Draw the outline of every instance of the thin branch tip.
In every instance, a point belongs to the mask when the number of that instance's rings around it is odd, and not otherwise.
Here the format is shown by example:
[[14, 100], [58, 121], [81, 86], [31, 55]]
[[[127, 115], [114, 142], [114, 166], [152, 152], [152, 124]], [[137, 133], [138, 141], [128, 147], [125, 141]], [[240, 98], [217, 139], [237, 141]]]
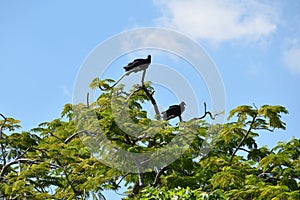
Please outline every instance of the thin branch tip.
[[212, 120], [215, 120], [215, 118], [218, 114], [219, 116], [219, 113], [213, 114], [209, 111], [207, 111], [207, 106], [205, 101], [204, 104], [204, 113], [201, 117], [197, 118], [193, 118], [196, 120], [202, 119], [206, 117], [208, 114]]

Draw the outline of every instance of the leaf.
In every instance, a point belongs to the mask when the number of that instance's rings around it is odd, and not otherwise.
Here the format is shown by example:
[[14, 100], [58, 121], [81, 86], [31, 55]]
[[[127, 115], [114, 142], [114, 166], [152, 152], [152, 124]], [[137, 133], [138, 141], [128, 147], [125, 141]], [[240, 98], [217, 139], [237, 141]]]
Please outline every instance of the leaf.
[[62, 112], [61, 113], [61, 117], [67, 116], [69, 119], [70, 120], [71, 119], [73, 115], [72, 114], [72, 104], [65, 104]]
[[282, 129], [286, 129], [285, 124], [282, 120], [281, 122], [281, 113], [288, 114], [288, 112], [285, 107], [277, 105], [278, 106], [274, 106], [264, 105], [258, 110], [258, 115], [260, 115], [268, 119], [268, 123], [270, 127]]
[[239, 106], [236, 108], [230, 111], [228, 118], [229, 121], [234, 115], [237, 115], [239, 123], [240, 122], [246, 122], [244, 121], [248, 118], [246, 117], [249, 116], [253, 118], [253, 117], [257, 115], [257, 110], [252, 108], [252, 106], [242, 105], [244, 106]]

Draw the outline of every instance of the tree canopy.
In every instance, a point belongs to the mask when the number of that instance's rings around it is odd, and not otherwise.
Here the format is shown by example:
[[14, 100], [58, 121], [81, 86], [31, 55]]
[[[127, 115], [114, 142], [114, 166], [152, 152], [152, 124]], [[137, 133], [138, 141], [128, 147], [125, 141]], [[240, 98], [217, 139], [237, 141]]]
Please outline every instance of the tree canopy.
[[[119, 85], [113, 88], [108, 85], [115, 81], [108, 79], [104, 80], [94, 79], [91, 84], [91, 88], [100, 89], [100, 94], [95, 102], [75, 105], [65, 104], [60, 117], [51, 121], [42, 123], [28, 131], [21, 131], [20, 121], [1, 114], [0, 129], [0, 198], [13, 199], [105, 199], [102, 193], [105, 189], [117, 191], [123, 182], [127, 190], [124, 199], [221, 199], [274, 199], [300, 199], [300, 138], [293, 138], [287, 142], [279, 142], [277, 146], [271, 149], [266, 146], [259, 147], [256, 142], [256, 137], [260, 136], [269, 137], [277, 129], [284, 130], [286, 125], [281, 119], [281, 115], [289, 112], [281, 105], [263, 105], [259, 107], [248, 105], [242, 105], [230, 111], [227, 123], [210, 125], [204, 118], [209, 117], [215, 117], [205, 109], [203, 116], [196, 116], [192, 119], [174, 124], [162, 119], [158, 116], [154, 119], [150, 119], [143, 105], [150, 102], [154, 107], [156, 103], [152, 95], [155, 90], [149, 82], [134, 86], [129, 93], [124, 90], [124, 85]], [[142, 160], [135, 163], [127, 163], [124, 158], [127, 152], [140, 154], [148, 153], [153, 162], [141, 165]], [[166, 148], [173, 140], [177, 140], [171, 148], [172, 152], [165, 152]], [[106, 150], [110, 146], [116, 147], [123, 152]], [[137, 166], [133, 171], [125, 167], [129, 164]], [[132, 123], [126, 123], [125, 118], [130, 119]], [[209, 137], [209, 149], [207, 143]], [[173, 155], [169, 157], [164, 155]]]

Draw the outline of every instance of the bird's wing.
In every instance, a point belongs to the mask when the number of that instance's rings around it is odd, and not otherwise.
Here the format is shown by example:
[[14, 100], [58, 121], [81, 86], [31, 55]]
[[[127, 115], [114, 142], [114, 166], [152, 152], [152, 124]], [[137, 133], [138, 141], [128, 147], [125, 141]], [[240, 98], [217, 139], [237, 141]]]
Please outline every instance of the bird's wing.
[[127, 66], [134, 65], [139, 63], [139, 59], [137, 59], [129, 63], [128, 64]]
[[169, 106], [169, 109], [180, 108], [180, 106], [178, 105], [173, 105]]

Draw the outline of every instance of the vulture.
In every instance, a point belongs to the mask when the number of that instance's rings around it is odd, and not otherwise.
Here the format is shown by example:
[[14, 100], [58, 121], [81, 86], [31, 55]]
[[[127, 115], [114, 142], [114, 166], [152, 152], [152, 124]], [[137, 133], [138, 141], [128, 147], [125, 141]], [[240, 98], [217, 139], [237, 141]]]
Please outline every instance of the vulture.
[[136, 72], [138, 71], [145, 70], [147, 69], [151, 62], [151, 55], [147, 55], [149, 56], [145, 59], [141, 59], [143, 58], [136, 59], [128, 64], [127, 66], [123, 67], [125, 70], [127, 72], [132, 70]]
[[169, 107], [166, 111], [162, 112], [162, 116], [163, 120], [167, 120], [177, 117], [179, 117], [179, 120], [182, 121], [181, 115], [185, 109], [185, 104], [186, 106], [185, 102], [182, 102], [178, 105], [173, 105], [169, 106]]

